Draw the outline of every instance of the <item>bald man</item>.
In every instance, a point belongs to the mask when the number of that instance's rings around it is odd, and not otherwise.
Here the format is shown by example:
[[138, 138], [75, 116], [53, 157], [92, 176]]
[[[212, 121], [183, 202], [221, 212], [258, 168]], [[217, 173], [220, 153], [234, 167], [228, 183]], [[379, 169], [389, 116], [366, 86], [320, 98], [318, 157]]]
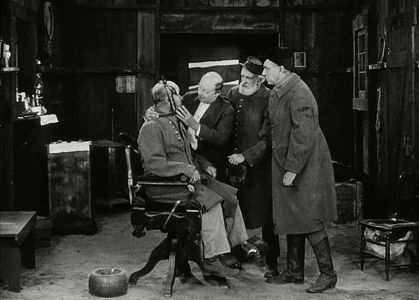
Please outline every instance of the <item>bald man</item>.
[[192, 141], [192, 148], [200, 155], [206, 158], [209, 162], [213, 164], [216, 170], [216, 174], [209, 174], [222, 181], [226, 181], [226, 171], [229, 140], [233, 126], [234, 110], [231, 104], [224, 99], [221, 95], [221, 90], [223, 86], [223, 79], [217, 72], [209, 72], [202, 76], [199, 84], [198, 91], [189, 92], [184, 95], [182, 103], [184, 107], [178, 108], [177, 117], [189, 127], [188, 131]]

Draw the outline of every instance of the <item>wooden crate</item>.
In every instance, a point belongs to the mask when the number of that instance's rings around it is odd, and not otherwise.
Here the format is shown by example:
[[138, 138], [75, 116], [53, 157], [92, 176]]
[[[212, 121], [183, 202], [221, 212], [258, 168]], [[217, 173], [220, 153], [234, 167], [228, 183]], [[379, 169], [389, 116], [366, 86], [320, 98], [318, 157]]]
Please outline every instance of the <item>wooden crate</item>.
[[363, 187], [361, 182], [357, 181], [347, 181], [343, 182], [339, 182], [335, 184], [337, 197], [337, 207], [338, 219], [335, 223], [348, 223], [355, 222], [357, 225], [363, 218]]

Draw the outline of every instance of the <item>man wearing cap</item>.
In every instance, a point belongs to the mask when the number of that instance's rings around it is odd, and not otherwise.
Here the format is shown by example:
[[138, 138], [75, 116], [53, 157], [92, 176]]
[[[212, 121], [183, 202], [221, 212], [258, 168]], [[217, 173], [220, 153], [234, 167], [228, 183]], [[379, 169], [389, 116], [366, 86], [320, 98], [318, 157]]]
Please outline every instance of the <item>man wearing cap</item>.
[[267, 282], [279, 284], [290, 283], [300, 284], [304, 282], [305, 239], [307, 238], [313, 249], [317, 260], [320, 273], [319, 278], [305, 290], [311, 293], [317, 293], [335, 287], [337, 278], [333, 265], [327, 232], [326, 228], [330, 226], [330, 222], [336, 219], [336, 198], [333, 172], [330, 152], [322, 131], [319, 126], [317, 103], [311, 91], [304, 81], [297, 75], [287, 70], [290, 66], [289, 60], [278, 50], [269, 54], [264, 63], [264, 73], [267, 83], [274, 86], [269, 97], [267, 122], [264, 127], [264, 132], [271, 135], [272, 152], [273, 217], [276, 234], [287, 234], [287, 268], [277, 276], [268, 278]]
[[[259, 58], [252, 56], [242, 65], [240, 84], [230, 89], [227, 98], [235, 110], [232, 137], [232, 153], [228, 158], [231, 165], [240, 167], [246, 173], [242, 182], [234, 184], [230, 176], [230, 184], [235, 185], [239, 189], [237, 195], [249, 235], [256, 234], [256, 236], [262, 227], [262, 238], [268, 243], [269, 251], [266, 256], [266, 262], [268, 269], [265, 273], [265, 277], [277, 275], [277, 259], [280, 253], [278, 236], [273, 233], [272, 214], [272, 204], [270, 152], [270, 148], [266, 139], [260, 137], [259, 133], [262, 129], [269, 98], [270, 90], [263, 85], [264, 79], [262, 75], [263, 65]], [[228, 170], [235, 170], [231, 166]]]

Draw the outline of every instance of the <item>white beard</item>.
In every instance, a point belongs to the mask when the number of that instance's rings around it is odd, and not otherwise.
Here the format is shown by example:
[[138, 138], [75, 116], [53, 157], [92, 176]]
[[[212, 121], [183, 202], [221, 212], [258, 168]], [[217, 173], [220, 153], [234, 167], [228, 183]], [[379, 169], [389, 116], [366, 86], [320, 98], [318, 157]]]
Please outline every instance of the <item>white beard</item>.
[[251, 87], [245, 87], [240, 84], [239, 87], [239, 93], [242, 95], [246, 96], [250, 96], [254, 94], [260, 87], [260, 85], [259, 84], [255, 84]]

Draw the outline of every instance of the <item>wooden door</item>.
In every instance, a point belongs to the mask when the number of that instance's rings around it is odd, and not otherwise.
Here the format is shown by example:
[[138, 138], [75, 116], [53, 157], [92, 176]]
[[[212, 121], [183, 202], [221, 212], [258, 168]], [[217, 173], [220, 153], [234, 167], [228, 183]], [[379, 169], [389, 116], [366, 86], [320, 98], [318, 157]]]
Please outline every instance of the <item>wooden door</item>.
[[388, 197], [388, 207], [390, 211], [397, 211], [402, 208], [400, 194], [403, 183], [407, 176], [414, 173], [419, 173], [418, 144], [418, 127], [417, 123], [418, 109], [418, 97], [417, 62], [416, 64], [418, 43], [417, 22], [417, 13], [414, 7], [407, 7], [402, 10], [395, 9], [390, 11], [390, 16], [386, 19], [387, 33], [387, 42], [385, 53], [386, 68], [379, 81], [380, 97], [379, 109], [377, 117], [382, 125], [377, 130], [377, 153], [379, 181], [378, 185]]

